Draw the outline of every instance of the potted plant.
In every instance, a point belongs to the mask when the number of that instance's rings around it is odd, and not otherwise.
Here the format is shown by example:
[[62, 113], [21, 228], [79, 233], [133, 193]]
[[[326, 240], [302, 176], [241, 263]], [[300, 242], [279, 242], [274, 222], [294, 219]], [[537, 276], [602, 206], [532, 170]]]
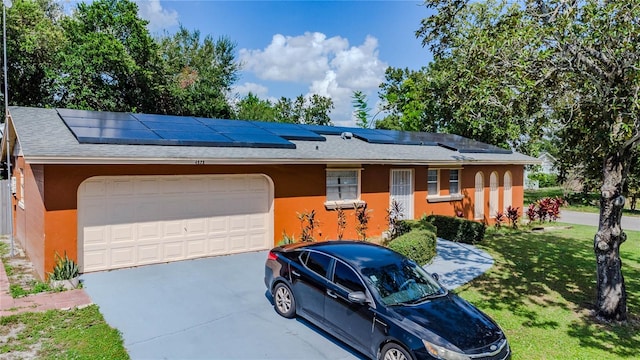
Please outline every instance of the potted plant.
[[79, 283], [79, 269], [77, 264], [73, 260], [69, 258], [65, 251], [64, 257], [62, 257], [56, 253], [56, 263], [54, 267], [53, 272], [49, 273], [49, 278], [52, 288], [56, 288], [73, 289], [77, 287]]

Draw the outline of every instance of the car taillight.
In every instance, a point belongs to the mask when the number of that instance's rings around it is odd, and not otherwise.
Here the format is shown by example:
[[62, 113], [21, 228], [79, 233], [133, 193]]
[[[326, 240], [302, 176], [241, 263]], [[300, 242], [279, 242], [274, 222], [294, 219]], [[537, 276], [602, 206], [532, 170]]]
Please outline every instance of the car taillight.
[[277, 260], [277, 256], [278, 257], [276, 253], [272, 251], [271, 250], [268, 254], [267, 260]]

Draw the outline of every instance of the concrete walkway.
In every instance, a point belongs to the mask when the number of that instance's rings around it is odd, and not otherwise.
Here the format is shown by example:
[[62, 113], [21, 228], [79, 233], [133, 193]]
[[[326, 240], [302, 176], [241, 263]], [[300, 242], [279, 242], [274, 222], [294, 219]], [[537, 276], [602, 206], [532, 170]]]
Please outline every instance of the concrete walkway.
[[4, 266], [0, 266], [0, 317], [27, 312], [40, 312], [55, 309], [68, 309], [86, 306], [92, 304], [91, 299], [83, 289], [78, 289], [54, 293], [42, 293], [14, 299], [10, 293], [10, 284]]
[[[576, 212], [578, 211], [561, 210], [561, 214], [558, 221], [571, 224], [588, 225], [598, 227], [599, 219], [599, 213]], [[628, 216], [623, 216], [621, 222], [621, 226], [623, 230], [631, 230], [640, 231], [640, 217]]]
[[472, 245], [454, 242], [438, 238], [437, 241], [437, 254], [432, 263], [424, 267], [429, 273], [436, 273], [439, 275], [440, 283], [450, 290], [454, 289], [470, 281], [484, 273], [493, 265], [494, 261], [492, 257], [486, 252]]

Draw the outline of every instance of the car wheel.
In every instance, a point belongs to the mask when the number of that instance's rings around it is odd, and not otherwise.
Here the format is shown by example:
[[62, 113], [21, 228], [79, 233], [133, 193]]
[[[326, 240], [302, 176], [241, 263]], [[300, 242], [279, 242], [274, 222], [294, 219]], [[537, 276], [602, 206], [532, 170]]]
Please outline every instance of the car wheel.
[[382, 349], [379, 360], [413, 360], [412, 356], [401, 346], [395, 343], [387, 343]]
[[275, 286], [273, 294], [275, 309], [277, 313], [286, 318], [293, 318], [295, 315], [295, 299], [293, 293], [287, 285], [283, 283], [279, 283]]

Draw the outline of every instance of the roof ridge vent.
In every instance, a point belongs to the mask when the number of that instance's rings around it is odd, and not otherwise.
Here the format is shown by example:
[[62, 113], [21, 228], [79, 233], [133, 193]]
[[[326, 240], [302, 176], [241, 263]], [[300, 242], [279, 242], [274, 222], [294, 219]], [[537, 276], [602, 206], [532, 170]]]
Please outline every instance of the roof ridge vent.
[[341, 138], [344, 139], [351, 139], [353, 136], [354, 135], [350, 132], [342, 132], [341, 134]]

